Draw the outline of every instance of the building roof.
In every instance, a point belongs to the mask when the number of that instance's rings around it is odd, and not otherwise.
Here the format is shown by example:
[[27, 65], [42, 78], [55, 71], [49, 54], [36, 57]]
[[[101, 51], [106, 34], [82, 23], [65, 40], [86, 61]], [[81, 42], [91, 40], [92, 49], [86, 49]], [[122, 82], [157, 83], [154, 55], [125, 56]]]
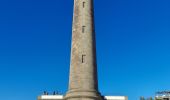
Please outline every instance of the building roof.
[[[42, 95], [38, 97], [38, 100], [63, 100], [64, 96], [62, 95]], [[104, 99], [109, 100], [128, 100], [128, 97], [124, 96], [104, 96]]]
[[105, 96], [103, 97], [107, 100], [127, 100], [127, 97], [125, 96]]
[[63, 99], [63, 95], [42, 95], [37, 98], [40, 100], [62, 100]]

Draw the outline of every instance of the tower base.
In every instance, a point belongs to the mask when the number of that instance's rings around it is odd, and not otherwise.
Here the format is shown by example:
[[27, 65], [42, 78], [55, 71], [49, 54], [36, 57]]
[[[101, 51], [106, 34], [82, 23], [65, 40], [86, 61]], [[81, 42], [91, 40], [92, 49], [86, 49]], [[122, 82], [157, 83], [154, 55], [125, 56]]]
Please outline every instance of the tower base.
[[64, 97], [64, 100], [103, 100], [99, 92], [95, 91], [91, 91], [79, 90], [72, 90], [68, 92], [67, 93]]

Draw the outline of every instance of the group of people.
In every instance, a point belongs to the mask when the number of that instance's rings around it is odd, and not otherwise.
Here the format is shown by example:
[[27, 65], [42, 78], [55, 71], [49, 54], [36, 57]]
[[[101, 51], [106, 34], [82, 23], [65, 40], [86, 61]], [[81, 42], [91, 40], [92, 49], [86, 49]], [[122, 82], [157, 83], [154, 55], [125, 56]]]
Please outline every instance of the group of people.
[[[54, 95], [58, 95], [60, 93], [58, 91], [54, 91], [53, 94]], [[46, 90], [45, 92], [44, 90], [43, 95], [49, 95], [49, 94]]]

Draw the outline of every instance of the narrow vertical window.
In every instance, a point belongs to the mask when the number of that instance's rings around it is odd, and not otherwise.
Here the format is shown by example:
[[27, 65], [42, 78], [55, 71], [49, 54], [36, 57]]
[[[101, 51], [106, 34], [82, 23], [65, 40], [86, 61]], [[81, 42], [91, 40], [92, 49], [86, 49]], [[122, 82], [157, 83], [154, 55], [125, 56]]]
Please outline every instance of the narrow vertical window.
[[85, 2], [83, 2], [83, 9], [85, 6]]
[[86, 32], [85, 31], [85, 27], [87, 26], [82, 26], [82, 33]]
[[82, 55], [82, 63], [86, 62], [85, 61], [85, 56], [87, 55]]

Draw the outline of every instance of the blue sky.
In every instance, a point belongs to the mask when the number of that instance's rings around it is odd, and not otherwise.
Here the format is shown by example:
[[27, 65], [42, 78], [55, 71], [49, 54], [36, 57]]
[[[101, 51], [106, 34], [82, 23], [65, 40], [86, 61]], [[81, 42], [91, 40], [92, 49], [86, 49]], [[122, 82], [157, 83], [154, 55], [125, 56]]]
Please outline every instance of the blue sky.
[[[163, 90], [170, 90], [169, 69], [170, 71], [170, 4], [170, 0], [95, 0], [95, 23], [96, 29], [97, 51], [97, 57], [99, 80], [99, 88], [102, 94], [107, 95], [125, 95], [129, 96], [129, 100], [136, 100], [141, 96], [153, 96], [156, 91]], [[73, 0], [1, 0], [0, 3], [0, 81], [0, 98], [3, 100], [36, 100], [36, 97], [41, 94], [44, 90], [51, 91], [57, 90], [64, 94], [67, 91], [71, 41], [71, 34], [73, 6]]]

